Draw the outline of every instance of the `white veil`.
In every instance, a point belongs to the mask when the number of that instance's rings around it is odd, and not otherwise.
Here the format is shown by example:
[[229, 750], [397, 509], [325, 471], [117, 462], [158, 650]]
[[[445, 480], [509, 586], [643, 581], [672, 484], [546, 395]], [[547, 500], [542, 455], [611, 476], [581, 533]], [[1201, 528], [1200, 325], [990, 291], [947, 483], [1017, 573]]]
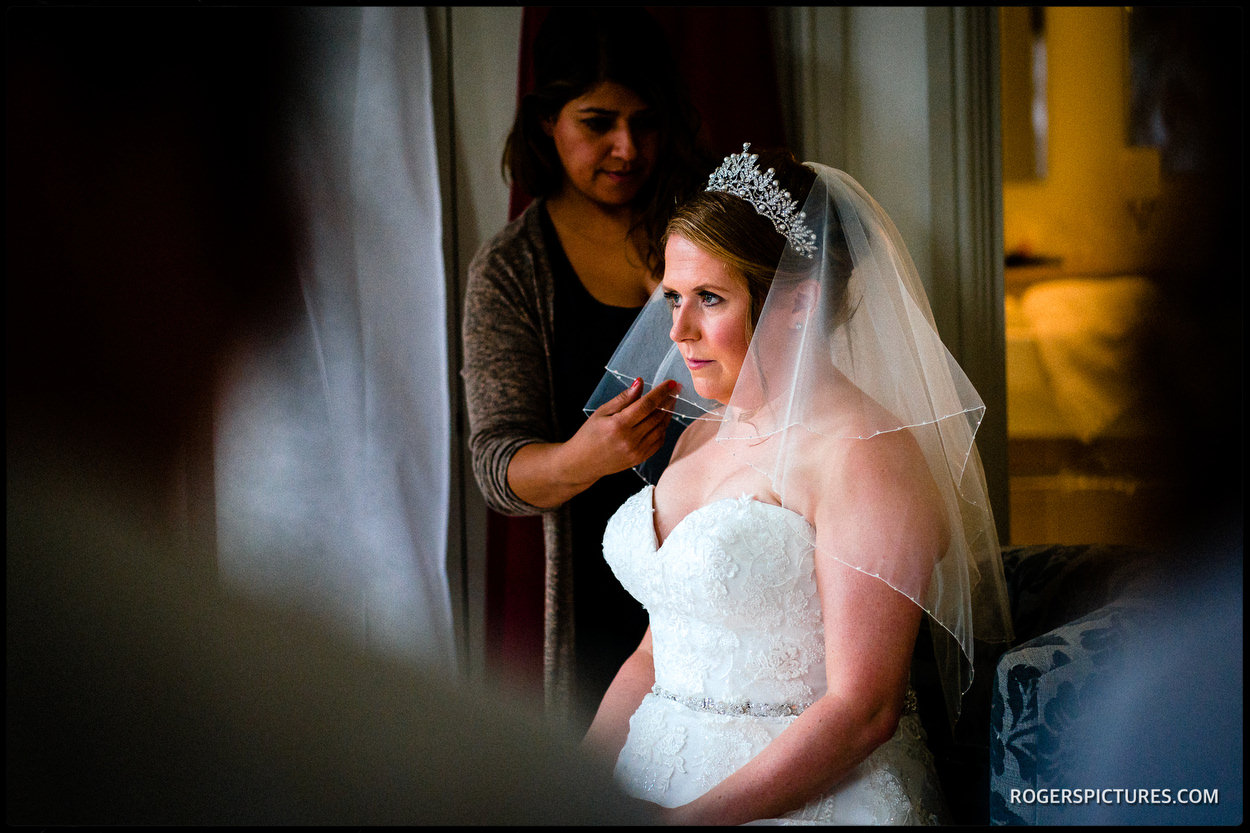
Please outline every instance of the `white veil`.
[[[768, 477], [783, 506], [790, 506], [811, 464], [812, 438], [868, 438], [905, 429], [913, 435], [941, 497], [949, 532], [948, 547], [934, 568], [921, 574], [878, 553], [823, 553], [884, 581], [917, 603], [939, 627], [933, 628], [935, 655], [952, 721], [972, 678], [973, 639], [990, 642], [1010, 639], [1011, 628], [998, 539], [974, 438], [986, 406], [939, 337], [919, 276], [894, 224], [870, 195], [845, 172], [807, 162], [817, 177], [803, 206], [806, 224], [816, 235], [815, 251], [810, 255], [787, 244], [755, 326], [747, 355], [728, 406], [700, 398], [675, 344], [669, 338], [671, 315], [660, 288], [648, 303], [610, 361], [603, 382], [587, 406], [588, 413], [640, 376], [647, 388], [671, 378], [682, 384], [671, 431], [678, 432], [693, 419], [721, 420], [716, 439]], [[671, 447], [637, 469], [648, 482], [657, 481]]]

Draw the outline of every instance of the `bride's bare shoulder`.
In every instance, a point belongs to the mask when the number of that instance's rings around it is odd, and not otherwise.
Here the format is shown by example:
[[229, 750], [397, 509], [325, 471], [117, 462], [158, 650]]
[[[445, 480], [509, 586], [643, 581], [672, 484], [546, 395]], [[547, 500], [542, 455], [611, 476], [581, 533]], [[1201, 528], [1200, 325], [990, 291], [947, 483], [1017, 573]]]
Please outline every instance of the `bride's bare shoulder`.
[[930, 539], [935, 545], [947, 536], [945, 512], [941, 496], [919, 444], [910, 430], [904, 428], [875, 435], [867, 439], [825, 438], [820, 441], [824, 448], [812, 450], [810, 458], [811, 511], [818, 523], [841, 525], [847, 523], [861, 528], [865, 525], [891, 526], [904, 536]]

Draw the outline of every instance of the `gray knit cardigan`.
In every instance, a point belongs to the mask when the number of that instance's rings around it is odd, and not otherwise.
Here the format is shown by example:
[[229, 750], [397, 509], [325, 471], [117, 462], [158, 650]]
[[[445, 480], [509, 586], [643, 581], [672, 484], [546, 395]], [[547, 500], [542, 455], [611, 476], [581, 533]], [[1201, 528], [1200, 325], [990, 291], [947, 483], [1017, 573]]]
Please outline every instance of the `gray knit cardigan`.
[[469, 266], [462, 331], [464, 350], [464, 380], [469, 421], [469, 443], [474, 474], [489, 507], [511, 516], [543, 514], [545, 553], [544, 686], [547, 708], [564, 712], [570, 708], [573, 682], [573, 600], [570, 519], [567, 505], [554, 510], [543, 510], [520, 499], [507, 484], [507, 469], [514, 454], [525, 444], [557, 441], [561, 437], [553, 395], [554, 359], [554, 278], [540, 223], [541, 200], [536, 200], [515, 220], [511, 222], [480, 249]]

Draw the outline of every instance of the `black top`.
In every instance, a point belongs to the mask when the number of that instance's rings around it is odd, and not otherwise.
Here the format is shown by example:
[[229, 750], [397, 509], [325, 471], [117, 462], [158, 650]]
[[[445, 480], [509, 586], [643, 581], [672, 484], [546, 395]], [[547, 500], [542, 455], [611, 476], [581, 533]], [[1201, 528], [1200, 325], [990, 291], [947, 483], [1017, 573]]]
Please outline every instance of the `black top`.
[[[572, 530], [576, 706], [592, 715], [613, 677], [639, 643], [649, 622], [645, 609], [623, 589], [602, 557], [602, 540], [607, 521], [620, 505], [644, 486], [644, 482], [631, 468], [604, 478], [569, 502]], [[607, 363], [642, 308], [605, 305], [593, 297], [575, 273], [561, 245], [550, 217], [543, 205], [541, 224], [554, 275], [555, 301], [554, 400], [562, 441], [570, 438], [586, 420], [584, 407], [602, 379]]]

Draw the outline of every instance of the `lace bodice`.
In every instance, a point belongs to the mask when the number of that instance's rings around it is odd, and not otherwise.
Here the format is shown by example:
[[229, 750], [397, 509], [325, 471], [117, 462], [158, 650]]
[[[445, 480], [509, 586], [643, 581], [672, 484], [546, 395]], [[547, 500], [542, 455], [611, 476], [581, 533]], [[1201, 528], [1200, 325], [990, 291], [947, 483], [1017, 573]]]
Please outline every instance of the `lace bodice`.
[[810, 703], [825, 691], [825, 661], [820, 606], [817, 596], [811, 543], [813, 531], [805, 519], [788, 509], [746, 497], [724, 499], [699, 508], [683, 518], [659, 548], [653, 522], [653, 488], [649, 486], [628, 500], [607, 525], [604, 541], [604, 556], [625, 588], [648, 609], [651, 619], [657, 685], [682, 697], [704, 697], [720, 702]]
[[[816, 587], [812, 527], [796, 512], [747, 497], [722, 499], [690, 512], [659, 545], [654, 524], [653, 487], [648, 486], [625, 502], [608, 523], [603, 544], [605, 558], [622, 584], [650, 614], [656, 689], [645, 697], [630, 721], [629, 736], [617, 762], [616, 776], [628, 793], [671, 808], [692, 801], [749, 761], [785, 730], [797, 712], [824, 694], [826, 682], [821, 606]], [[788, 823], [911, 823], [933, 821], [941, 804], [922, 730], [914, 713], [904, 717], [894, 737], [876, 750], [833, 790], [779, 820]]]

